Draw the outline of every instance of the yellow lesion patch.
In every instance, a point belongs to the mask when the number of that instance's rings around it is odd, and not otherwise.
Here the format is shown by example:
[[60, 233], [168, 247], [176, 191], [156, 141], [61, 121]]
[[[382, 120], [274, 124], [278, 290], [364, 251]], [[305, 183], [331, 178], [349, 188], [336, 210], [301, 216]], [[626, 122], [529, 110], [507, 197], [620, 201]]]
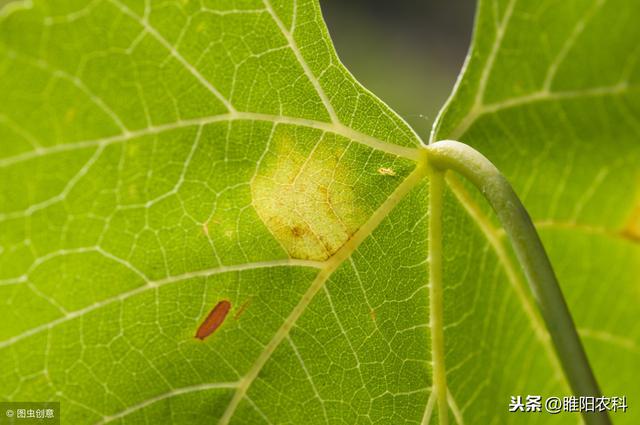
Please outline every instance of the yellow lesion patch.
[[207, 237], [209, 237], [209, 222], [207, 221], [202, 224], [202, 233]]
[[389, 176], [395, 176], [396, 174], [396, 173], [392, 168], [388, 167], [381, 167], [377, 170], [379, 174]]
[[316, 145], [296, 143], [294, 135], [289, 132], [283, 131], [274, 134], [269, 151], [262, 160], [257, 174], [251, 182], [252, 203], [257, 213], [266, 226], [292, 258], [316, 260], [325, 260], [338, 250], [351, 236], [366, 219], [365, 209], [360, 207], [352, 186], [346, 183], [355, 181], [354, 171], [341, 158], [347, 146], [346, 142], [334, 139], [317, 141]]
[[622, 236], [628, 239], [640, 242], [640, 204], [636, 206], [621, 232]]

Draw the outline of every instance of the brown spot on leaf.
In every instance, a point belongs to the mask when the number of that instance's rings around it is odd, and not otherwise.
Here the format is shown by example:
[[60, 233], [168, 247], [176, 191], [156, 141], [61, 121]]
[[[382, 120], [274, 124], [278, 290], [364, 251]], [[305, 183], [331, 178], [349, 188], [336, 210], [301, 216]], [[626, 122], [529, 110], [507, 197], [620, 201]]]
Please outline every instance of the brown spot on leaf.
[[224, 321], [231, 307], [231, 303], [227, 300], [222, 300], [215, 305], [215, 306], [199, 327], [196, 333], [195, 338], [203, 340], [217, 330]]
[[294, 237], [301, 237], [306, 234], [307, 230], [301, 226], [297, 225], [296, 225], [292, 227], [291, 228], [291, 232]]

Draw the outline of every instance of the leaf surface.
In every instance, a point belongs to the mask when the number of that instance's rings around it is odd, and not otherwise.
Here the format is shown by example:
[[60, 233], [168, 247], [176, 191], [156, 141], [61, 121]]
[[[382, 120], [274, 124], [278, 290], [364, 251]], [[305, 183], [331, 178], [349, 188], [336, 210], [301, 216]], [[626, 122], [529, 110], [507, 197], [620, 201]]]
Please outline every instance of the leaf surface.
[[[640, 50], [637, 45], [639, 33], [633, 18], [640, 14], [638, 3], [615, 1], [530, 2], [509, 0], [480, 2], [476, 20], [476, 32], [465, 67], [453, 93], [433, 128], [432, 140], [455, 139], [471, 145], [488, 157], [509, 178], [539, 229], [597, 377], [606, 396], [640, 397], [640, 388], [634, 381], [640, 362], [640, 324], [637, 317], [640, 300], [640, 236], [639, 230], [640, 186]], [[504, 388], [495, 403], [508, 397], [507, 392], [523, 395], [545, 391], [550, 395], [569, 394], [558, 374], [552, 357], [547, 359], [531, 350], [532, 344], [509, 343], [514, 357], [501, 367], [518, 373], [520, 386]], [[448, 179], [455, 199], [478, 218], [477, 227], [481, 228], [517, 293], [528, 293], [522, 279], [514, 272], [519, 268], [506, 249], [508, 241], [482, 200], [456, 178]], [[519, 334], [540, 334], [541, 346], [549, 345], [532, 308], [526, 307], [531, 325], [520, 328]], [[456, 388], [456, 379], [467, 379], [471, 370], [463, 368], [452, 374], [449, 384], [453, 392], [466, 393], [465, 388]], [[637, 412], [611, 414], [615, 424], [638, 422]], [[486, 340], [478, 336], [470, 345], [485, 345]], [[484, 423], [491, 416], [485, 416], [470, 423]], [[450, 334], [448, 340], [460, 339], [462, 335]]]
[[[0, 388], [2, 399], [60, 399], [65, 423], [166, 423], [168, 417], [175, 423], [284, 423], [400, 421], [419, 416], [428, 392], [425, 277], [424, 199], [416, 163], [418, 138], [394, 113], [355, 82], [337, 60], [315, 2], [152, 2], [147, 3], [114, 1], [41, 3], [8, 9], [2, 21], [1, 91], [10, 97], [2, 106], [0, 261], [2, 327], [0, 331]], [[194, 337], [199, 326], [222, 299], [232, 304], [222, 324], [204, 342]], [[401, 291], [391, 277], [391, 270], [402, 268]], [[395, 412], [396, 403], [407, 407]]]
[[[427, 190], [418, 136], [395, 114], [353, 79], [337, 59], [315, 1], [257, 1], [149, 2], [101, 0], [24, 3], [5, 9], [0, 25], [0, 92], [6, 95], [0, 115], [0, 400], [61, 400], [64, 423], [166, 423], [303, 424], [439, 423], [432, 395], [428, 270]], [[607, 355], [631, 372], [638, 362], [637, 283], [640, 260], [633, 211], [640, 197], [618, 182], [638, 182], [637, 71], [634, 60], [612, 65], [628, 57], [635, 31], [631, 21], [619, 23], [619, 33], [603, 30], [618, 5], [612, 2], [594, 8], [588, 25], [578, 6], [532, 10], [534, 4], [514, 1], [508, 4], [481, 2], [472, 54], [460, 84], [436, 126], [436, 138], [456, 137], [478, 148], [506, 172], [540, 226], [606, 394], [632, 396], [631, 373], [617, 373]], [[510, 394], [567, 395], [566, 385], [526, 286], [496, 224], [475, 194], [451, 178], [445, 213], [445, 353], [451, 418], [459, 423], [536, 422], [540, 417], [505, 413]], [[202, 341], [193, 337], [213, 307], [227, 299], [232, 307], [217, 330]], [[556, 17], [546, 34], [537, 33], [536, 14]], [[607, 68], [591, 55], [595, 45], [612, 56]], [[514, 47], [525, 42], [541, 58], [524, 67], [532, 57]], [[545, 97], [543, 72], [553, 72], [546, 92], [577, 94]], [[479, 114], [479, 104], [506, 105]], [[626, 320], [633, 324], [621, 333], [617, 327]], [[576, 60], [590, 72], [576, 73]]]

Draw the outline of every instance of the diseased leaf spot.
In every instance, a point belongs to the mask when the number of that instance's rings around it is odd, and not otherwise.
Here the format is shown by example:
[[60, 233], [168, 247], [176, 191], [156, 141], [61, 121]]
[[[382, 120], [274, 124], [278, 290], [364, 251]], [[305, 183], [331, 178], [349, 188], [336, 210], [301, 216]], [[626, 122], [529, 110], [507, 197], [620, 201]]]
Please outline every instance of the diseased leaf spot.
[[640, 205], [638, 205], [632, 213], [626, 224], [622, 230], [621, 233], [622, 236], [628, 239], [636, 241], [640, 241]]
[[206, 338], [218, 329], [224, 321], [231, 307], [231, 303], [225, 299], [216, 304], [209, 314], [199, 327], [196, 333], [195, 338], [202, 340]]
[[295, 237], [302, 237], [306, 231], [306, 229], [300, 226], [296, 225], [291, 228], [292, 235]]
[[233, 318], [234, 320], [238, 320], [247, 308], [251, 302], [252, 298], [250, 297], [243, 303], [235, 314]]
[[367, 218], [366, 210], [358, 200], [351, 184], [345, 183], [357, 180], [357, 171], [350, 168], [352, 164], [342, 159], [349, 143], [332, 136], [320, 137], [320, 133], [303, 133], [284, 127], [276, 130], [271, 142], [271, 147], [262, 160], [257, 174], [251, 182], [252, 202], [258, 215], [291, 258], [325, 260], [338, 250], [351, 236]]
[[202, 224], [202, 231], [205, 236], [209, 237], [209, 224], [210, 223], [206, 222]]
[[395, 176], [396, 174], [396, 173], [392, 168], [388, 167], [381, 167], [377, 170], [379, 174], [389, 176]]

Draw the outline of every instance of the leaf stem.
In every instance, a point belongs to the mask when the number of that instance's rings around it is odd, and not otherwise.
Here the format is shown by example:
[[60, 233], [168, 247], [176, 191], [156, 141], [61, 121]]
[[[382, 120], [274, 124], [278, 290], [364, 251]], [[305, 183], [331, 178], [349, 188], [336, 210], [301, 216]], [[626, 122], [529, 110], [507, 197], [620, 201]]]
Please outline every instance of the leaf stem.
[[442, 255], [442, 215], [444, 179], [444, 171], [427, 164], [429, 183], [429, 267], [430, 328], [432, 342], [433, 386], [438, 406], [439, 425], [448, 425], [448, 410], [446, 377], [444, 359], [443, 301], [443, 285], [442, 272], [443, 268]]
[[[476, 186], [487, 200], [496, 213], [509, 238], [532, 291], [551, 338], [567, 379], [575, 395], [599, 397], [601, 393], [576, 329], [554, 272], [544, 248], [529, 215], [507, 180], [487, 158], [469, 146], [456, 141], [445, 140], [428, 145], [426, 149], [430, 166], [442, 171], [452, 170], [460, 174]], [[582, 412], [586, 425], [611, 425], [607, 410], [600, 412]]]

